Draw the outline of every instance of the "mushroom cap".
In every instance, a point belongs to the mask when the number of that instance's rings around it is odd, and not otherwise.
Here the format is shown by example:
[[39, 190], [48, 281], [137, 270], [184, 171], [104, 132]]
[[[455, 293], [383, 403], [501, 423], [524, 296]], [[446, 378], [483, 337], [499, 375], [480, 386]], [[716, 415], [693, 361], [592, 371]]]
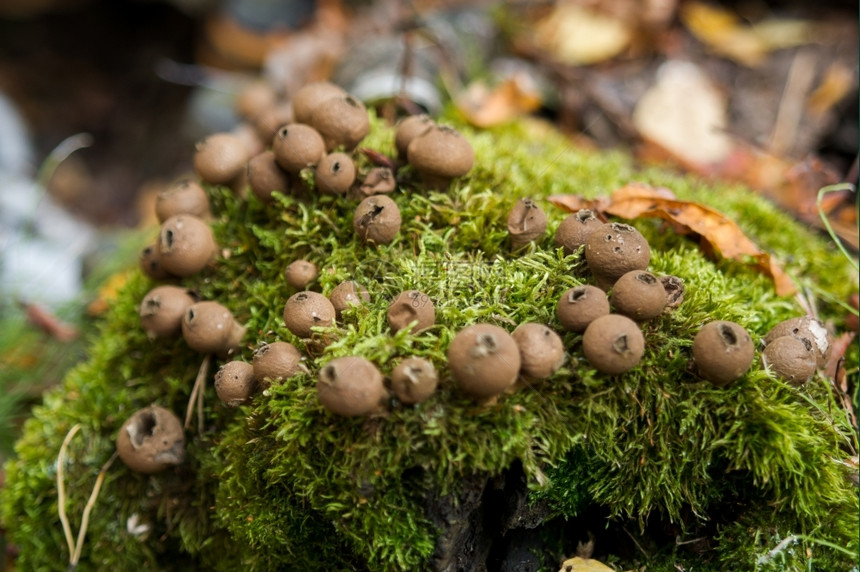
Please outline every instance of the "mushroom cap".
[[239, 176], [244, 169], [250, 155], [247, 145], [240, 137], [231, 133], [215, 133], [203, 139], [196, 144], [193, 159], [194, 171], [206, 182], [218, 185], [228, 184]]
[[202, 301], [194, 304], [187, 308], [182, 320], [182, 334], [186, 342], [192, 349], [201, 353], [211, 353], [222, 354], [237, 349], [245, 332], [245, 328], [236, 321], [229, 309], [214, 301]]
[[513, 338], [507, 331], [496, 325], [485, 323], [478, 323], [466, 327], [459, 331], [450, 342], [447, 354], [450, 369], [453, 376], [464, 392], [475, 398], [481, 399], [495, 396], [509, 388], [516, 382], [521, 366], [520, 350]]
[[397, 187], [397, 180], [395, 175], [391, 168], [387, 167], [373, 167], [367, 173], [359, 186], [358, 190], [361, 197], [365, 197], [380, 194], [387, 194], [393, 192]]
[[389, 197], [382, 195], [373, 195], [362, 200], [357, 207], [353, 219], [353, 226], [356, 233], [363, 242], [375, 244], [388, 244], [396, 237], [399, 232], [402, 221], [400, 210], [396, 203]]
[[140, 253], [139, 262], [141, 270], [149, 277], [154, 280], [164, 280], [172, 277], [170, 273], [164, 268], [161, 262], [157, 242], [143, 248]]
[[370, 124], [367, 109], [361, 101], [350, 94], [333, 96], [327, 99], [313, 109], [309, 123], [319, 132], [325, 142], [326, 150], [330, 152], [337, 148], [341, 147], [348, 152], [353, 150], [370, 132]]
[[325, 154], [326, 150], [322, 136], [311, 126], [300, 123], [292, 123], [279, 128], [273, 139], [272, 148], [277, 164], [290, 173], [296, 174], [305, 168], [316, 166]]
[[645, 321], [656, 317], [661, 314], [667, 305], [668, 297], [663, 284], [654, 274], [644, 270], [633, 270], [622, 275], [613, 285], [609, 300], [612, 307], [619, 313], [638, 321]]
[[248, 402], [257, 389], [257, 384], [252, 364], [246, 362], [234, 360], [223, 364], [214, 377], [214, 387], [219, 398], [227, 407], [236, 407]]
[[356, 176], [355, 166], [350, 156], [344, 153], [336, 152], [338, 153], [331, 153], [322, 158], [318, 164], [314, 173], [314, 178], [317, 190], [324, 194], [341, 195], [346, 193], [354, 183]]
[[744, 375], [749, 369], [754, 358], [754, 345], [748, 332], [739, 324], [729, 321], [716, 320], [705, 324], [696, 335], [693, 341], [692, 352], [694, 362], [700, 376], [719, 387], [724, 386]]
[[289, 174], [278, 165], [273, 151], [267, 150], [252, 157], [247, 164], [247, 180], [253, 194], [262, 202], [269, 203], [273, 200], [272, 193], [276, 191], [286, 195], [291, 188]]
[[817, 367], [822, 368], [826, 366], [832, 351], [833, 340], [831, 335], [824, 324], [820, 320], [808, 315], [788, 319], [778, 324], [767, 333], [763, 343], [768, 344], [773, 340], [788, 335], [798, 338], [804, 338], [810, 341], [816, 361]]
[[562, 294], [557, 305], [557, 316], [563, 328], [568, 331], [579, 332], [584, 332], [590, 323], [599, 317], [610, 314], [610, 305], [606, 293], [601, 289], [592, 285], [581, 285], [569, 289]]
[[416, 404], [427, 400], [435, 391], [439, 382], [436, 370], [431, 361], [418, 357], [410, 357], [399, 363], [391, 373], [391, 383], [392, 389], [399, 400], [407, 404]]
[[367, 289], [353, 280], [347, 280], [337, 285], [329, 295], [329, 299], [335, 309], [337, 318], [340, 318], [343, 310], [352, 305], [359, 305], [370, 301], [370, 297]]
[[329, 99], [336, 96], [342, 96], [347, 95], [347, 92], [339, 86], [331, 82], [325, 81], [306, 83], [292, 95], [291, 102], [296, 122], [309, 124], [315, 109]]
[[545, 212], [531, 198], [520, 198], [509, 212], [507, 219], [507, 227], [511, 240], [512, 247], [516, 249], [541, 238], [547, 229], [547, 218]]
[[569, 255], [577, 251], [580, 247], [584, 245], [589, 235], [597, 228], [604, 224], [601, 220], [597, 218], [593, 211], [586, 209], [582, 209], [574, 213], [569, 214], [559, 225], [554, 236], [554, 241], [557, 246], [563, 247], [564, 253]]
[[531, 322], [519, 325], [511, 335], [519, 348], [521, 360], [521, 372], [531, 378], [542, 379], [550, 376], [561, 367], [565, 358], [563, 343], [559, 335], [549, 327], [543, 324]]
[[264, 111], [271, 108], [277, 104], [278, 100], [278, 95], [270, 83], [262, 79], [251, 81], [241, 88], [236, 98], [234, 106], [236, 112], [239, 117], [246, 120], [252, 120]]
[[323, 366], [318, 373], [317, 393], [320, 403], [333, 414], [350, 417], [370, 414], [379, 408], [386, 394], [383, 382], [383, 376], [374, 364], [364, 358], [356, 356], [347, 356], [333, 359]]
[[192, 295], [190, 291], [181, 287], [170, 285], [161, 285], [150, 290], [141, 301], [139, 312], [142, 327], [148, 336], [152, 338], [163, 338], [179, 336], [181, 332], [181, 322], [187, 308], [197, 301], [196, 297]]
[[262, 345], [256, 349], [253, 355], [252, 364], [255, 379], [260, 383], [264, 383], [268, 381], [284, 380], [291, 377], [300, 370], [301, 354], [295, 346], [289, 342], [280, 341]]
[[428, 114], [419, 114], [407, 116], [399, 120], [395, 127], [395, 145], [398, 155], [402, 158], [407, 158], [407, 153], [408, 145], [417, 137], [424, 134], [437, 125]]
[[216, 255], [217, 247], [213, 234], [208, 224], [201, 219], [192, 215], [177, 215], [167, 219], [162, 223], [157, 244], [158, 248], [158, 257], [161, 265], [168, 273], [180, 277], [186, 277], [191, 276], [203, 270]]
[[387, 318], [389, 325], [393, 332], [397, 332], [417, 320], [416, 324], [413, 328], [412, 333], [419, 333], [435, 324], [435, 307], [433, 301], [423, 292], [416, 290], [407, 290], [396, 295], [389, 305], [387, 311]]
[[116, 444], [118, 454], [122, 461], [133, 471], [144, 474], [154, 474], [181, 463], [185, 457], [183, 428], [179, 418], [171, 411], [156, 404], [134, 412], [123, 424], [118, 432]]
[[588, 266], [601, 288], [608, 290], [614, 282], [624, 274], [632, 270], [645, 270], [650, 262], [650, 248], [644, 236], [635, 228], [626, 224], [614, 222], [604, 224], [594, 230], [589, 234], [585, 244], [585, 255]]
[[278, 130], [285, 125], [297, 122], [294, 117], [293, 108], [291, 104], [287, 102], [280, 102], [269, 108], [263, 110], [253, 118], [252, 124], [258, 138], [264, 142], [272, 142]]
[[631, 319], [625, 316], [617, 314], [607, 314], [596, 319], [588, 325], [583, 335], [583, 353], [590, 364], [599, 371], [606, 374], [613, 375], [624, 373], [637, 365], [644, 354], [644, 337], [638, 325]]
[[450, 127], [437, 125], [411, 141], [407, 149], [407, 160], [420, 174], [433, 180], [448, 180], [465, 175], [470, 171], [474, 164], [475, 158], [474, 151], [468, 139], [455, 129]]
[[793, 385], [800, 385], [808, 381], [815, 373], [817, 365], [812, 342], [805, 338], [797, 338], [789, 334], [772, 340], [762, 351], [762, 364], [780, 377]]
[[331, 326], [334, 322], [335, 312], [333, 305], [324, 295], [311, 291], [301, 291], [291, 296], [285, 304], [283, 314], [285, 325], [293, 334], [301, 338], [310, 338], [313, 333], [311, 328], [316, 326], [325, 327]]
[[197, 182], [188, 178], [184, 178], [175, 182], [157, 194], [155, 205], [156, 218], [161, 223], [173, 216], [181, 214], [188, 214], [203, 219], [210, 217], [210, 204], [208, 196], [202, 186]]
[[292, 262], [287, 266], [284, 273], [286, 281], [289, 285], [299, 289], [304, 289], [317, 278], [319, 273], [317, 267], [311, 261], [300, 259]]

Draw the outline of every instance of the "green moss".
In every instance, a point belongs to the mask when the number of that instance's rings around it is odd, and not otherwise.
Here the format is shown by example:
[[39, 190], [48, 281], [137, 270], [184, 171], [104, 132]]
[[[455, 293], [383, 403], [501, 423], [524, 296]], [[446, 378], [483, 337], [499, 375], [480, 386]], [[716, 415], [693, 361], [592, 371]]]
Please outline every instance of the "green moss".
[[[203, 566], [214, 569], [422, 569], [433, 552], [438, 531], [425, 510], [429, 496], [457, 492], [461, 481], [476, 474], [499, 475], [514, 463], [521, 463], [534, 499], [544, 501], [560, 516], [575, 520], [587, 507], [601, 507], [613, 522], [641, 524], [658, 518], [690, 531], [711, 527], [715, 549], [707, 564], [719, 568], [733, 552], [748, 565], [789, 535], [812, 539], [815, 557], [843, 563], [857, 547], [856, 495], [842, 462], [856, 447], [856, 435], [823, 379], [796, 389], [769, 377], [756, 363], [749, 374], [724, 390], [711, 387], [687, 371], [693, 335], [710, 319], [740, 322], [758, 340], [777, 322], [803, 312], [795, 300], [776, 297], [768, 279], [741, 262], [708, 260], [689, 239], [676, 235], [654, 220], [633, 221], [653, 245], [652, 270], [685, 279], [685, 301], [677, 310], [644, 325], [647, 353], [632, 372], [612, 378], [599, 374], [581, 358], [579, 334], [563, 335], [570, 359], [555, 376], [480, 407], [458, 392], [444, 364], [448, 342], [461, 327], [485, 320], [509, 329], [526, 320], [558, 325], [554, 307], [563, 290], [587, 280], [581, 253], [566, 256], [553, 245], [552, 233], [566, 214], [545, 200], [552, 194], [604, 195], [633, 179], [670, 187], [680, 197], [713, 204], [734, 218], [764, 249], [774, 252], [801, 284], [815, 284], [822, 316], [841, 324], [837, 301], [858, 287], [851, 268], [832, 246], [743, 188], [712, 188], [700, 181], [655, 170], [636, 172], [626, 156], [581, 153], [546, 127], [526, 122], [491, 131], [468, 132], [478, 159], [474, 172], [445, 191], [422, 191], [414, 173], [405, 170], [402, 187], [395, 195], [405, 225], [393, 243], [372, 248], [356, 240], [350, 223], [356, 202], [328, 197], [306, 200], [281, 195], [269, 206], [221, 188], [209, 189], [216, 215], [213, 227], [223, 254], [214, 266], [183, 284], [228, 306], [249, 331], [237, 358], [249, 361], [256, 344], [286, 339], [307, 353], [306, 371], [270, 388], [238, 411], [221, 406], [209, 383], [205, 396], [203, 433], [189, 432], [189, 462], [178, 470], [144, 478], [116, 462], [111, 468], [92, 518], [81, 569]], [[70, 519], [77, 524], [99, 467], [110, 457], [117, 429], [134, 410], [155, 401], [183, 415], [202, 357], [189, 351], [183, 341], [148, 340], [139, 327], [135, 305], [154, 284], [135, 270], [89, 351], [89, 360], [71, 372], [30, 419], [7, 470], [2, 520], [22, 552], [23, 569], [65, 569], [54, 478], [59, 444], [74, 422], [84, 426], [70, 450], [67, 470]], [[317, 404], [314, 375], [329, 358], [355, 354], [369, 358], [388, 374], [399, 358], [417, 354], [433, 361], [442, 374], [441, 389], [428, 401], [412, 408], [395, 404], [384, 417], [338, 419]], [[332, 342], [323, 349], [297, 338], [282, 325], [282, 305], [292, 293], [281, 272], [296, 257], [315, 261], [322, 273], [312, 288], [327, 294], [342, 280], [355, 277], [371, 291], [371, 303], [346, 311], [341, 325], [318, 332]], [[543, 239], [516, 256], [509, 253], [504, 219], [508, 210], [519, 196], [532, 196], [549, 213], [549, 230]], [[388, 301], [404, 288], [424, 291], [436, 306], [437, 324], [423, 333], [389, 333], [384, 317]], [[391, 132], [377, 120], [367, 146], [392, 154]], [[152, 527], [144, 538], [128, 531], [131, 517]]]

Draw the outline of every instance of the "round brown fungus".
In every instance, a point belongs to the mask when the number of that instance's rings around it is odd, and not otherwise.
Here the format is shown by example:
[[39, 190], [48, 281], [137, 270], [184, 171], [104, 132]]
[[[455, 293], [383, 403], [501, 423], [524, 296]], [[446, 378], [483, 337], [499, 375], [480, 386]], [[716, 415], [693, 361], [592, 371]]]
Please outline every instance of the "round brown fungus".
[[781, 378], [794, 385], [801, 385], [807, 382], [815, 373], [817, 365], [812, 344], [807, 338], [798, 338], [791, 336], [782, 336], [771, 341], [762, 352], [762, 362], [764, 366]]
[[336, 317], [340, 320], [343, 310], [350, 306], [366, 303], [370, 301], [370, 297], [367, 289], [353, 280], [347, 280], [337, 285], [330, 294], [329, 299], [335, 309]]
[[694, 364], [699, 375], [720, 388], [741, 377], [748, 371], [754, 358], [754, 345], [748, 332], [741, 326], [734, 322], [718, 320], [705, 324], [696, 335], [693, 341], [692, 352]]
[[644, 337], [638, 325], [631, 319], [625, 316], [617, 314], [607, 314], [596, 319], [588, 325], [583, 335], [582, 343], [584, 356], [594, 368], [603, 373], [613, 375], [624, 373], [637, 365], [644, 354]]
[[475, 158], [474, 151], [468, 140], [458, 130], [445, 126], [435, 126], [411, 141], [407, 150], [408, 161], [422, 177], [426, 185], [432, 188], [442, 189], [447, 188], [452, 179], [466, 175], [473, 167]]
[[194, 350], [203, 353], [212, 353], [220, 355], [228, 355], [238, 350], [242, 339], [246, 332], [246, 328], [237, 322], [230, 311], [218, 302], [212, 301], [202, 301], [194, 304], [186, 309], [181, 326], [183, 337], [188, 345]]
[[660, 315], [665, 308], [668, 300], [666, 291], [661, 281], [652, 273], [642, 270], [634, 270], [624, 274], [613, 285], [609, 299], [611, 306], [619, 313], [638, 321], [647, 321]]
[[298, 289], [303, 290], [317, 278], [319, 273], [317, 267], [312, 262], [302, 259], [291, 262], [286, 268], [284, 274], [286, 282], [291, 286]]
[[301, 338], [310, 338], [313, 333], [311, 327], [329, 327], [334, 323], [335, 313], [333, 305], [324, 295], [311, 291], [302, 291], [291, 296], [285, 304], [283, 314], [285, 326], [295, 335]]
[[252, 157], [247, 164], [247, 181], [253, 195], [266, 204], [273, 201], [272, 192], [278, 192], [288, 194], [291, 187], [289, 174], [278, 165], [273, 151], [267, 150]]
[[399, 232], [402, 222], [400, 210], [395, 202], [389, 197], [382, 195], [373, 195], [362, 200], [357, 207], [353, 219], [353, 226], [356, 233], [363, 242], [374, 244], [388, 244], [396, 237]]
[[817, 367], [821, 368], [825, 367], [831, 354], [833, 341], [830, 333], [821, 321], [809, 315], [805, 315], [784, 320], [775, 326], [766, 334], [764, 341], [766, 345], [778, 338], [785, 336], [790, 336], [801, 339], [806, 339], [810, 344], [816, 361]]
[[554, 237], [555, 245], [563, 248], [565, 254], [569, 255], [577, 251], [580, 247], [584, 246], [589, 235], [597, 228], [604, 224], [594, 213], [591, 209], [582, 209], [569, 215], [561, 222], [556, 230]]
[[253, 354], [252, 363], [254, 376], [258, 383], [264, 384], [273, 381], [281, 381], [289, 378], [301, 370], [301, 352], [290, 342], [279, 341], [261, 345]]
[[329, 154], [322, 158], [318, 164], [314, 172], [314, 178], [316, 187], [319, 192], [323, 194], [338, 195], [343, 195], [350, 189], [354, 182], [356, 177], [356, 172], [354, 164], [349, 155], [340, 152]]
[[565, 358], [563, 343], [558, 334], [546, 325], [534, 322], [521, 324], [511, 334], [519, 349], [521, 361], [521, 373], [533, 379], [543, 379], [549, 377], [559, 369], [563, 363]]
[[155, 203], [155, 210], [158, 221], [162, 223], [169, 218], [176, 215], [187, 214], [206, 220], [210, 215], [210, 204], [208, 196], [203, 188], [198, 182], [187, 178], [177, 181], [158, 193]]
[[387, 396], [383, 381], [383, 376], [375, 365], [362, 357], [349, 356], [332, 359], [320, 369], [316, 386], [318, 398], [323, 407], [337, 415], [348, 417], [367, 415], [382, 410], [383, 401]]
[[142, 327], [149, 338], [159, 338], [178, 337], [181, 333], [181, 323], [186, 310], [198, 300], [188, 289], [170, 285], [164, 285], [153, 288], [146, 294], [140, 304], [139, 313]]
[[410, 404], [416, 404], [427, 400], [435, 391], [439, 382], [437, 373], [432, 363], [425, 359], [417, 357], [410, 357], [399, 363], [391, 373], [391, 385], [393, 391], [401, 403]]
[[486, 323], [478, 323], [464, 328], [457, 333], [451, 341], [447, 353], [449, 367], [454, 378], [465, 393], [479, 400], [488, 399], [500, 394], [513, 386], [517, 379], [521, 368], [520, 351], [513, 337], [501, 327]]
[[436, 316], [434, 303], [425, 293], [415, 290], [408, 290], [400, 293], [390, 302], [387, 312], [387, 318], [389, 325], [393, 332], [397, 332], [415, 322], [412, 333], [418, 333], [434, 325]]
[[191, 276], [203, 270], [216, 255], [217, 247], [212, 231], [206, 222], [192, 215], [176, 215], [164, 221], [161, 226], [158, 243], [158, 259], [163, 269], [174, 276], [183, 277]]
[[325, 143], [326, 150], [330, 152], [341, 147], [346, 153], [351, 151], [370, 133], [370, 125], [367, 110], [363, 103], [351, 95], [347, 94], [328, 98], [315, 108], [308, 123], [319, 132]]
[[557, 315], [560, 323], [565, 330], [575, 332], [584, 332], [590, 323], [600, 317], [610, 313], [610, 305], [606, 293], [601, 289], [591, 285], [581, 285], [569, 289], [562, 294], [557, 305]]
[[308, 125], [299, 123], [292, 123], [279, 128], [272, 142], [272, 149], [277, 164], [289, 173], [297, 174], [303, 169], [316, 166], [325, 154], [326, 150], [324, 142], [321, 136], [315, 129]]
[[214, 378], [214, 385], [217, 394], [222, 403], [229, 407], [237, 407], [250, 401], [257, 388], [257, 383], [255, 378], [252, 364], [241, 361], [230, 361], [220, 367]]
[[195, 152], [193, 158], [193, 164], [195, 171], [203, 181], [212, 184], [221, 185], [230, 184], [242, 173], [250, 156], [250, 153], [246, 144], [241, 138], [231, 133], [217, 133], [207, 137], [196, 144]]
[[507, 229], [509, 233], [512, 248], [516, 251], [529, 243], [540, 239], [546, 231], [547, 225], [547, 219], [546, 215], [539, 205], [529, 198], [521, 198], [510, 211], [507, 218]]
[[185, 445], [183, 428], [179, 419], [172, 411], [157, 405], [151, 405], [132, 414], [122, 425], [117, 435], [116, 446], [118, 456], [133, 471], [144, 474], [155, 474], [183, 462], [185, 457]]
[[635, 228], [626, 224], [613, 222], [604, 224], [596, 228], [588, 235], [585, 245], [585, 255], [589, 270], [595, 278], [599, 287], [608, 290], [618, 278], [627, 272], [634, 270], [645, 270], [650, 262], [650, 248], [644, 236]]

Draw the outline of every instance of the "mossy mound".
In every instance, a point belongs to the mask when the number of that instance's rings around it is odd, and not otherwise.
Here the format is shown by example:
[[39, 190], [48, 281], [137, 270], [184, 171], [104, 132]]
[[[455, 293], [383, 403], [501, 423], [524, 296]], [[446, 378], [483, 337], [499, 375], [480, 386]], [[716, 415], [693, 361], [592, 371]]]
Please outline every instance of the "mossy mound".
[[[148, 477], [135, 474], [118, 461], [111, 466], [90, 519], [80, 570], [176, 569], [417, 570], [504, 560], [506, 531], [527, 528], [540, 535], [544, 570], [572, 553], [585, 530], [597, 535], [596, 554], [622, 567], [721, 569], [847, 569], [856, 561], [858, 504], [849, 460], [858, 443], [849, 420], [821, 375], [799, 389], [769, 376], [756, 361], [747, 376], [719, 390], [688, 371], [692, 339], [702, 324], [715, 319], [736, 321], [758, 340], [777, 322], [804, 313], [796, 301], [776, 296], [768, 279], [741, 262], [708, 260], [695, 244], [652, 220], [632, 221], [652, 245], [651, 271], [684, 279], [686, 299], [679, 308], [643, 325], [647, 353], [634, 370], [612, 378], [598, 373], [582, 358], [580, 334], [563, 335], [569, 359], [556, 374], [482, 407], [458, 392], [445, 367], [445, 351], [455, 332], [479, 320], [508, 328], [530, 320], [559, 328], [554, 308], [562, 291], [588, 280], [581, 253], [565, 256], [551, 238], [566, 213], [545, 201], [550, 194], [604, 195], [634, 179], [672, 189], [678, 197], [712, 204], [734, 219], [757, 244], [783, 261], [790, 274], [813, 291], [822, 317], [841, 323], [839, 301], [857, 288], [855, 272], [831, 244], [798, 225], [746, 189], [708, 186], [658, 170], [636, 171], [624, 155], [581, 153], [545, 126], [528, 122], [477, 133], [464, 129], [476, 149], [476, 168], [446, 192], [426, 192], [410, 177], [393, 196], [402, 211], [404, 226], [392, 244], [370, 248], [355, 237], [351, 221], [356, 202], [327, 196], [306, 200], [281, 195], [270, 206], [219, 187], [209, 189], [216, 217], [212, 225], [223, 253], [212, 268], [181, 283], [227, 306], [249, 330], [238, 358], [249, 361], [258, 342], [291, 341], [307, 355], [307, 371], [273, 386], [237, 410], [222, 406], [208, 383], [201, 432], [188, 431], [188, 461], [176, 469]], [[35, 411], [6, 470], [2, 520], [21, 552], [20, 569], [65, 570], [68, 555], [57, 508], [56, 461], [61, 442], [74, 423], [82, 424], [80, 435], [71, 442], [66, 466], [67, 512], [76, 529], [100, 467], [111, 457], [118, 428], [137, 409], [156, 402], [183, 416], [202, 358], [182, 341], [148, 340], [140, 326], [136, 305], [155, 283], [135, 269], [91, 345], [89, 361], [75, 368]], [[316, 372], [329, 358], [361, 354], [388, 374], [401, 357], [420, 356], [431, 360], [441, 373], [441, 387], [428, 401], [413, 407], [395, 404], [382, 418], [338, 418], [322, 409], [315, 395]], [[340, 325], [325, 332], [333, 341], [323, 350], [300, 341], [283, 326], [282, 308], [292, 291], [283, 278], [284, 267], [298, 257], [313, 261], [322, 271], [312, 288], [327, 295], [341, 281], [354, 278], [368, 287], [371, 303], [347, 310]], [[422, 333], [390, 333], [384, 316], [389, 299], [406, 288], [424, 291], [436, 303], [436, 326]], [[504, 218], [515, 201], [527, 195], [548, 212], [549, 228], [543, 239], [516, 255], [510, 252]], [[393, 156], [393, 132], [377, 120], [365, 145]], [[517, 506], [481, 509], [490, 545], [467, 536], [481, 502], [512, 503]], [[601, 543], [601, 533], [626, 530], [641, 551]], [[847, 369], [857, 372], [856, 353], [851, 352]], [[507, 497], [499, 492], [521, 481]]]

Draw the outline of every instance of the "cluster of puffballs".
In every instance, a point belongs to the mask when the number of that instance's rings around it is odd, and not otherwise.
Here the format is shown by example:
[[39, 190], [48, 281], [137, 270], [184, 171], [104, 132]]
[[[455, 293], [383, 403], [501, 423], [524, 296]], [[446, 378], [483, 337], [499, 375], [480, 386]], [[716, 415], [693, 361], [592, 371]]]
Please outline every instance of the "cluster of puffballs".
[[[357, 146], [369, 132], [369, 117], [363, 104], [334, 83], [322, 82], [305, 85], [286, 103], [258, 84], [242, 93], [236, 107], [246, 121], [237, 132], [213, 134], [197, 144], [193, 167], [202, 182], [182, 178], [157, 196], [155, 208], [160, 225], [157, 241], [141, 251], [141, 270], [156, 281], [175, 281], [195, 275], [213, 262], [219, 250], [208, 223], [211, 217], [209, 200], [202, 183], [228, 186], [241, 195], [249, 190], [262, 202], [272, 202], [274, 192], [300, 197], [313, 192], [360, 200], [353, 218], [354, 233], [368, 246], [390, 243], [400, 230], [401, 218], [397, 205], [388, 195], [397, 188], [397, 163], [376, 165], [359, 174], [355, 158]], [[554, 241], [568, 254], [581, 250], [596, 285], [582, 284], [563, 293], [557, 303], [557, 317], [564, 331], [582, 333], [583, 355], [600, 372], [616, 376], [636, 366], [644, 353], [645, 342], [640, 324], [678, 306], [683, 301], [684, 283], [677, 277], [649, 273], [650, 248], [640, 232], [628, 224], [603, 222], [592, 211], [584, 210], [569, 215], [559, 226]], [[183, 338], [191, 350], [227, 360], [215, 375], [215, 390], [223, 405], [237, 408], [269, 385], [306, 370], [301, 352], [288, 341], [259, 344], [250, 363], [236, 358], [247, 330], [222, 303], [200, 299], [194, 291], [172, 283], [156, 285], [139, 303], [140, 324], [149, 338]], [[447, 349], [447, 365], [457, 386], [476, 402], [487, 403], [530, 382], [550, 377], [565, 363], [562, 337], [546, 324], [528, 322], [518, 325], [512, 333], [492, 323], [477, 323], [459, 330]], [[375, 364], [358, 355], [330, 359], [318, 372], [316, 389], [320, 405], [336, 415], [351, 417], [384, 413], [393, 396], [407, 406], [427, 400], [437, 389], [440, 377], [431, 361], [414, 355], [400, 360], [386, 377]], [[394, 141], [400, 166], [411, 165], [428, 188], [444, 189], [454, 179], [471, 171], [475, 153], [466, 138], [453, 128], [439, 125], [426, 115], [411, 115], [397, 122]], [[300, 258], [286, 266], [284, 280], [298, 291], [287, 299], [283, 312], [284, 326], [312, 346], [327, 339], [316, 330], [334, 325], [348, 307], [370, 302], [368, 289], [351, 279], [339, 284], [326, 296], [308, 289], [319, 274], [314, 263]], [[121, 428], [116, 442], [120, 458], [133, 470], [153, 474], [184, 459], [184, 433], [179, 419], [168, 409], [153, 404], [134, 413]], [[750, 335], [737, 323], [716, 321], [704, 325], [693, 342], [693, 362], [698, 375], [721, 387], [742, 376], [753, 362], [754, 350]], [[416, 289], [394, 295], [387, 308], [387, 323], [394, 334], [407, 327], [416, 334], [435, 325], [435, 307], [429, 296]], [[797, 382], [805, 375], [779, 363], [797, 343], [813, 351], [821, 346], [821, 329], [804, 322], [808, 329], [793, 329], [769, 341], [762, 358], [779, 374]], [[534, 201], [524, 197], [513, 206], [506, 222], [514, 252], [543, 237], [547, 227], [546, 215]]]

